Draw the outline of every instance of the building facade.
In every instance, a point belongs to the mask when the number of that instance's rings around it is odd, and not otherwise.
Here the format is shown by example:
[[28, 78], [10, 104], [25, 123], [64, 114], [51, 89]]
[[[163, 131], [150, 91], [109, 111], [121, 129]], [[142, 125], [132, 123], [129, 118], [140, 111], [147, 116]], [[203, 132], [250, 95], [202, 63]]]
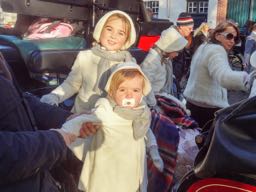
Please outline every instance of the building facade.
[[174, 0], [144, 0], [147, 7], [151, 7], [152, 5], [155, 12], [155, 16], [158, 18], [168, 19], [175, 23], [176, 20], [180, 12], [184, 12], [185, 11], [190, 13], [194, 19], [197, 27], [201, 22], [207, 22], [213, 28], [220, 22], [226, 19], [231, 19], [237, 22], [239, 26], [243, 26], [248, 19], [252, 20], [256, 20], [256, 0], [178, 0], [180, 1]]
[[180, 1], [174, 0], [144, 0], [146, 7], [150, 7], [154, 11], [155, 15], [156, 18], [163, 19], [168, 19], [173, 22], [175, 23], [179, 14], [182, 12], [189, 12], [195, 20], [197, 26], [202, 22], [203, 22], [207, 21], [208, 5], [208, 1], [210, 0], [178, 0]]

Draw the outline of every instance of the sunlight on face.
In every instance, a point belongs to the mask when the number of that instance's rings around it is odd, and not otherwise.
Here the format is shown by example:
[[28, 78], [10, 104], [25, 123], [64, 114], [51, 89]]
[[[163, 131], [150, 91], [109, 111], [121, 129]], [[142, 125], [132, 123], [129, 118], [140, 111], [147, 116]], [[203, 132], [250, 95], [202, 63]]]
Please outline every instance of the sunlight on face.
[[117, 105], [122, 106], [122, 101], [125, 99], [132, 99], [132, 97], [135, 101], [135, 105], [132, 107], [127, 107], [130, 108], [137, 107], [140, 103], [143, 96], [143, 84], [144, 80], [142, 76], [138, 76], [138, 75], [133, 78], [129, 79], [127, 79], [121, 83], [116, 91], [113, 96], [113, 98]]
[[[216, 38], [222, 45], [227, 51], [231, 50], [235, 44], [235, 42], [234, 38], [232, 39], [228, 39], [223, 35], [220, 33], [221, 34], [216, 34]], [[225, 31], [222, 33], [230, 34], [228, 33], [233, 34], [234, 37], [238, 36], [237, 35], [237, 33], [235, 29], [233, 28], [235, 27], [229, 26], [231, 27], [227, 27]]]
[[104, 47], [109, 51], [117, 51], [121, 49], [125, 44], [128, 36], [127, 31], [126, 23], [119, 18], [114, 17], [108, 20], [108, 21], [103, 28], [101, 33], [100, 40], [100, 44]]

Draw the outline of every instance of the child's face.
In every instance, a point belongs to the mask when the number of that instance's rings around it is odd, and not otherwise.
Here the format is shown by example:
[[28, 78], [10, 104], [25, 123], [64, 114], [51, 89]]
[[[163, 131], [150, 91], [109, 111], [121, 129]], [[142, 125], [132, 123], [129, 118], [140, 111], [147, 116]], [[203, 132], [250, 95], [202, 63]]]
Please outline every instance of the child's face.
[[101, 33], [100, 40], [101, 45], [107, 49], [109, 51], [117, 51], [121, 49], [124, 45], [126, 42], [127, 38], [126, 27], [125, 22], [124, 22], [119, 18], [112, 18], [114, 19], [110, 19], [103, 28]]
[[[116, 91], [113, 96], [113, 98], [117, 105], [122, 106], [128, 108], [132, 108], [137, 107], [140, 103], [143, 96], [143, 84], [144, 80], [143, 77], [139, 76], [135, 76], [135, 77], [131, 79], [127, 79], [119, 85], [118, 89]], [[125, 101], [131, 101], [132, 105], [131, 106], [127, 105], [127, 102]]]

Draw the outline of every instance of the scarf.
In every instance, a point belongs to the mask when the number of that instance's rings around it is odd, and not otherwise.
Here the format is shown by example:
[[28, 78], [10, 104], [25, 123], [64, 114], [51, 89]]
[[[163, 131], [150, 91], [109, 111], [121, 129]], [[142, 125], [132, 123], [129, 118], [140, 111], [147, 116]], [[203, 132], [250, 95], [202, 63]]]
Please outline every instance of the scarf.
[[100, 57], [101, 58], [98, 64], [97, 73], [97, 78], [96, 83], [93, 89], [96, 93], [100, 95], [104, 89], [106, 85], [108, 79], [111, 74], [110, 66], [110, 62], [112, 61], [121, 62], [131, 61], [133, 59], [132, 58], [131, 54], [127, 51], [122, 51], [114, 52], [108, 51], [103, 48], [98, 44], [95, 44], [92, 48], [92, 53]]
[[135, 140], [137, 140], [145, 136], [150, 126], [151, 120], [151, 113], [149, 109], [143, 100], [142, 102], [138, 107], [134, 108], [127, 108], [120, 106], [119, 106], [111, 99], [109, 99], [110, 103], [113, 108], [113, 111], [121, 117], [127, 120], [132, 120], [133, 134]]

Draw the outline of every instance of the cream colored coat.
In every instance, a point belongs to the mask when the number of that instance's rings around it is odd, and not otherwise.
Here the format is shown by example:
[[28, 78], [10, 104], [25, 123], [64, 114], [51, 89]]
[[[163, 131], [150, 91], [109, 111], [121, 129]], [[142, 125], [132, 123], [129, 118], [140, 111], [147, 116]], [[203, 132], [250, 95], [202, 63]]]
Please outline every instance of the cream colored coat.
[[[86, 155], [79, 183], [79, 189], [88, 192], [135, 192], [140, 191], [146, 192], [145, 185], [145, 179], [147, 179], [144, 175], [144, 167], [146, 166], [145, 149], [145, 142], [144, 138], [137, 140], [134, 139], [133, 134], [132, 121], [124, 119], [113, 112], [112, 107], [106, 98], [102, 98], [97, 101], [95, 115], [93, 121], [101, 121], [103, 125], [101, 129], [93, 136], [90, 148]], [[83, 147], [88, 144], [79, 144], [76, 142], [71, 147], [71, 148], [77, 157], [83, 161], [86, 151]], [[92, 121], [92, 117], [88, 115], [88, 121]]]
[[[85, 51], [80, 51], [76, 59], [71, 71], [66, 80], [62, 84], [51, 92], [59, 96], [59, 103], [60, 103], [69, 98], [78, 92], [72, 111], [77, 113], [86, 111], [92, 109], [95, 105], [96, 101], [101, 97], [93, 91], [95, 85], [97, 80], [97, 72], [98, 64], [101, 58], [101, 57], [94, 55], [90, 49]], [[114, 62], [110, 62], [110, 67], [120, 62]]]

